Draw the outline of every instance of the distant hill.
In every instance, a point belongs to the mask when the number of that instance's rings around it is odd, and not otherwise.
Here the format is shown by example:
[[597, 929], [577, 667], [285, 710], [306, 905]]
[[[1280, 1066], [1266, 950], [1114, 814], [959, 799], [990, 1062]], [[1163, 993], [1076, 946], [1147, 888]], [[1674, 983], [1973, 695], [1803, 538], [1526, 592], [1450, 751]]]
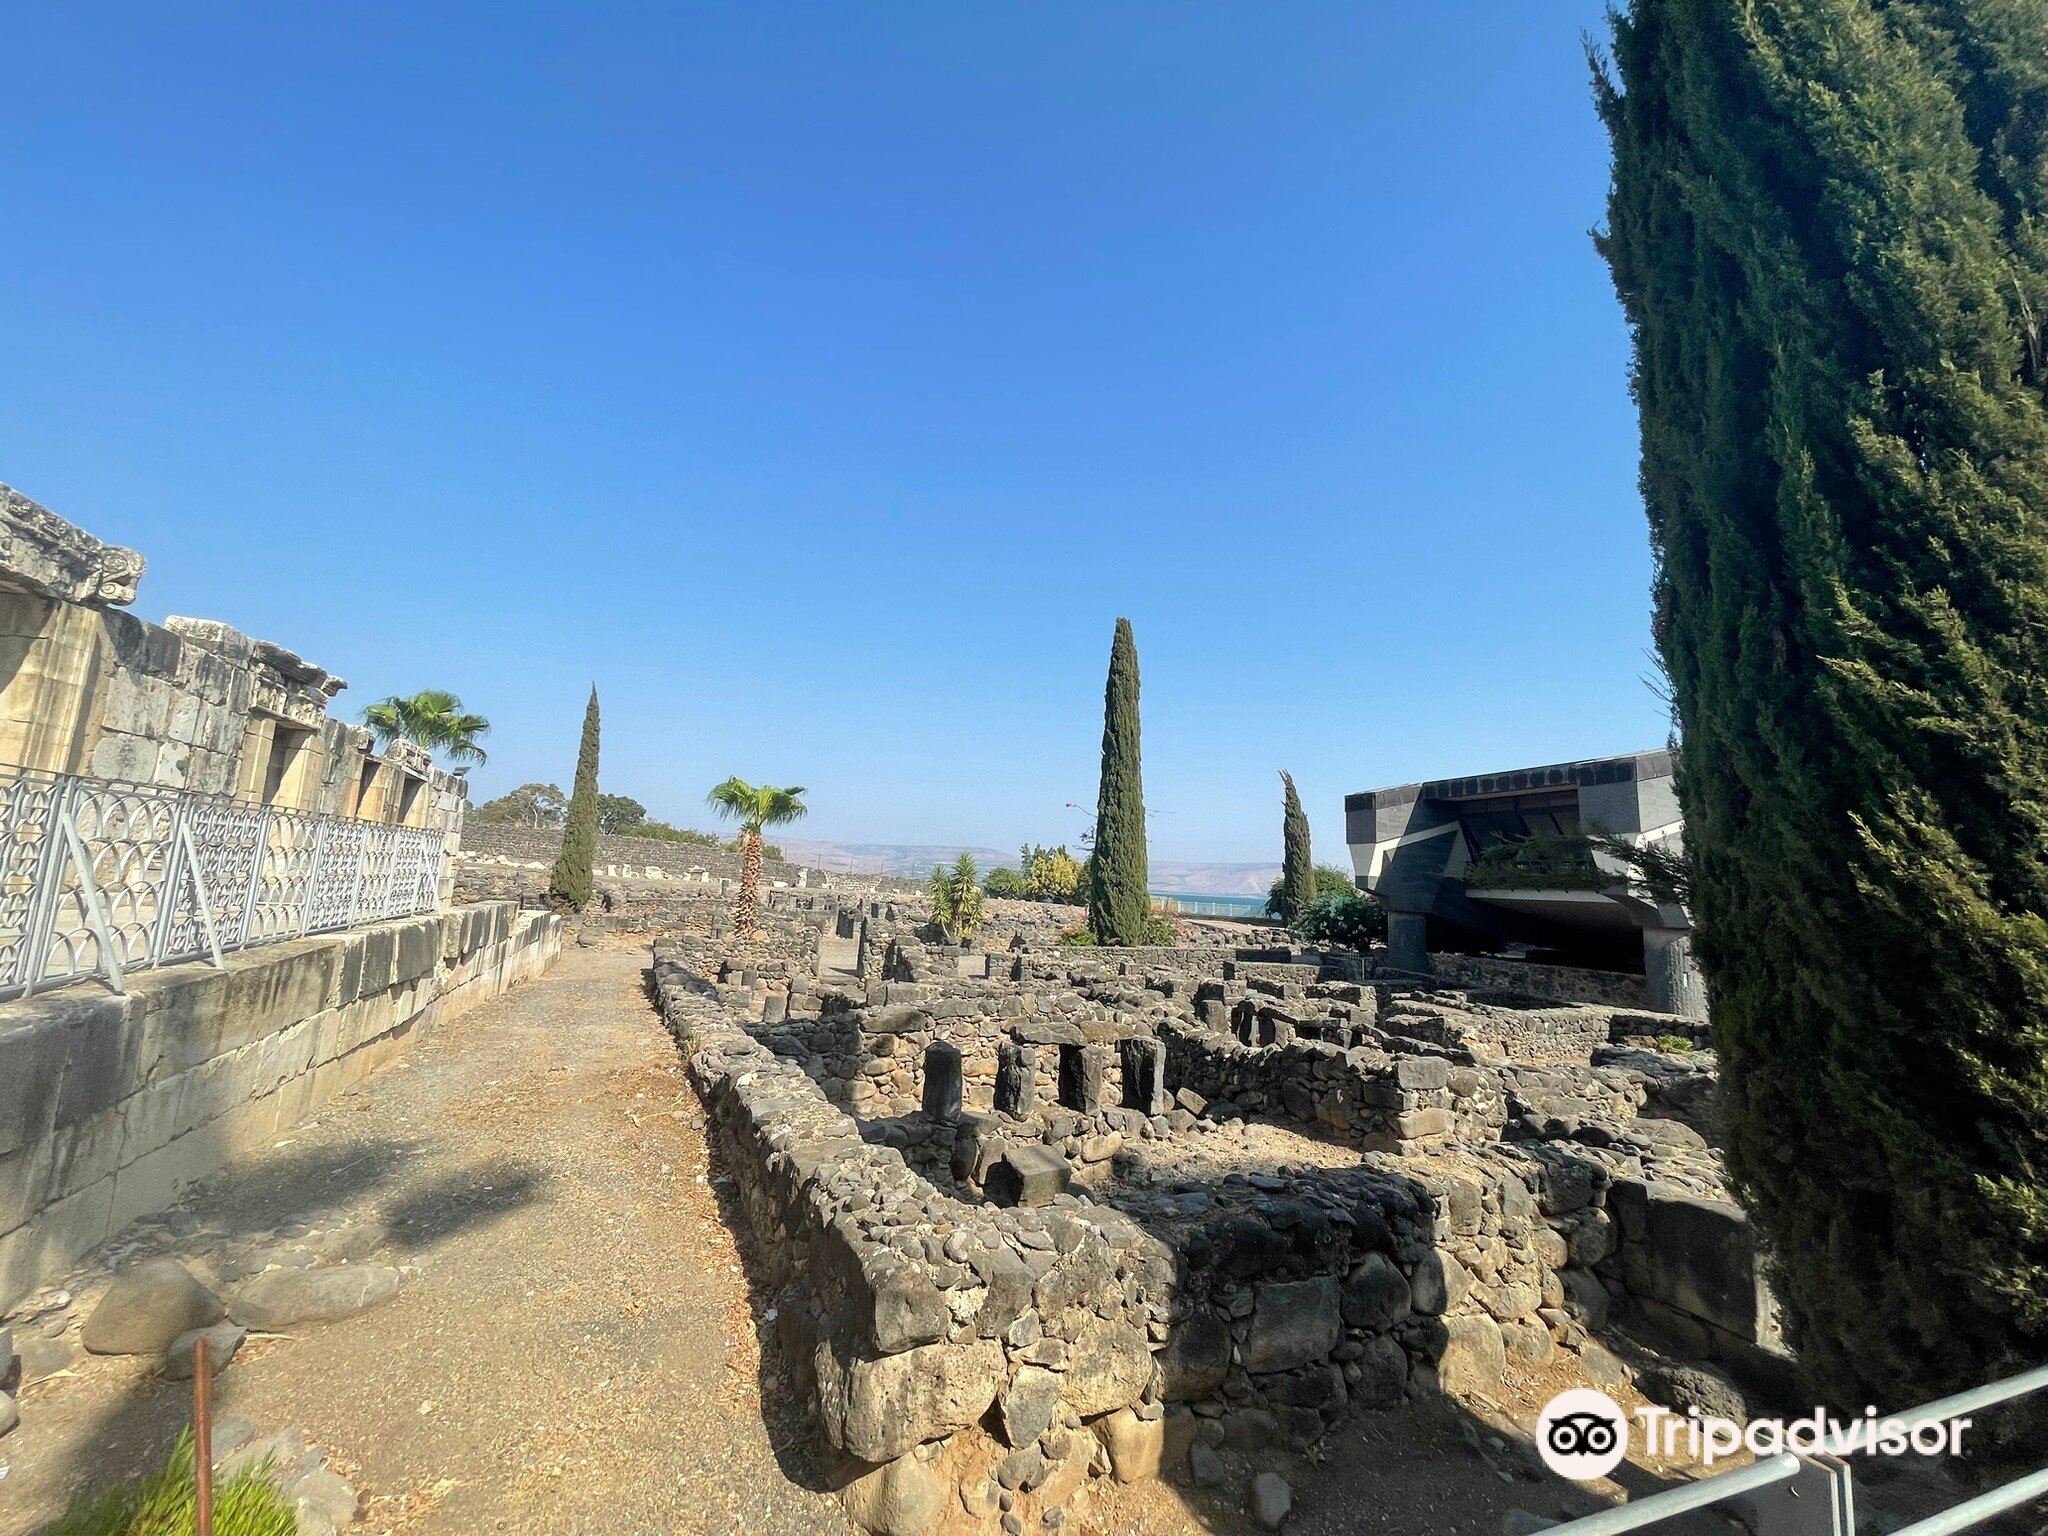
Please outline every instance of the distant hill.
[[[769, 837], [793, 863], [834, 872], [879, 874], [922, 879], [934, 866], [953, 862], [963, 850], [970, 854], [983, 871], [1016, 863], [1016, 851], [964, 845], [903, 845], [864, 843], [841, 843], [795, 839], [773, 833]], [[1228, 863], [1156, 860], [1150, 865], [1154, 889], [1193, 895], [1225, 895], [1264, 896], [1280, 873], [1278, 864]]]

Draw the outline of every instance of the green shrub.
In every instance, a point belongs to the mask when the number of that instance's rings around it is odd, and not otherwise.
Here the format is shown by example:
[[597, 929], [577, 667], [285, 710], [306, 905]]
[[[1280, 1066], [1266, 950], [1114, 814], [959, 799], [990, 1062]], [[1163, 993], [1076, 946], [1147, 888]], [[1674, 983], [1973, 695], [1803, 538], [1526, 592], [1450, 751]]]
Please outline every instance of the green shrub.
[[1082, 863], [1071, 856], [1064, 845], [1054, 848], [1026, 846], [1020, 867], [1027, 892], [1034, 899], [1072, 905], [1080, 897], [1084, 872]]
[[1008, 899], [1023, 899], [1029, 895], [1029, 888], [1025, 878], [1018, 870], [1006, 867], [999, 867], [989, 872], [983, 883], [983, 889], [989, 897]]
[[1057, 938], [1058, 945], [1070, 947], [1093, 947], [1098, 945], [1099, 941], [1093, 931], [1081, 924], [1061, 930]]
[[[189, 1429], [180, 1439], [163, 1468], [136, 1481], [75, 1498], [64, 1516], [44, 1536], [189, 1536], [195, 1526], [194, 1451]], [[213, 1489], [213, 1528], [216, 1536], [294, 1536], [298, 1524], [293, 1510], [275, 1484], [271, 1466], [266, 1462], [245, 1469]]]
[[[1355, 882], [1349, 873], [1334, 866], [1316, 865], [1313, 870], [1314, 888], [1312, 899], [1330, 895], [1344, 895], [1356, 891]], [[1267, 915], [1286, 921], [1284, 878], [1275, 880], [1270, 887], [1265, 909]]]
[[1668, 1034], [1655, 1037], [1655, 1044], [1658, 1049], [1669, 1053], [1680, 1054], [1694, 1053], [1699, 1049], [1689, 1037]]
[[1567, 890], [1602, 890], [1621, 882], [1618, 876], [1600, 869], [1594, 859], [1594, 840], [1586, 835], [1536, 833], [1520, 838], [1509, 838], [1493, 844], [1465, 871], [1464, 879], [1471, 888]]
[[1371, 943], [1384, 939], [1387, 929], [1386, 913], [1379, 903], [1354, 890], [1317, 897], [1294, 924], [1294, 930], [1304, 942], [1312, 945], [1346, 947], [1362, 950]]

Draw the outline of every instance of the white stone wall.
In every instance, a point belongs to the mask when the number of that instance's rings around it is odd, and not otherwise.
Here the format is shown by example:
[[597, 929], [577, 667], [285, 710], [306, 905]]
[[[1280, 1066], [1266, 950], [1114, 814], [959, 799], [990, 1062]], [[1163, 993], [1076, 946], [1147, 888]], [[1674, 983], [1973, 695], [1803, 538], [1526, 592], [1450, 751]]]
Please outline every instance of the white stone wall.
[[197, 963], [137, 974], [123, 996], [90, 983], [0, 1006], [0, 1312], [135, 1219], [173, 1203], [187, 1187], [243, 1153], [262, 1150], [345, 1089], [392, 1060], [416, 1035], [544, 970], [562, 947], [563, 919], [498, 902], [231, 954], [222, 969]]

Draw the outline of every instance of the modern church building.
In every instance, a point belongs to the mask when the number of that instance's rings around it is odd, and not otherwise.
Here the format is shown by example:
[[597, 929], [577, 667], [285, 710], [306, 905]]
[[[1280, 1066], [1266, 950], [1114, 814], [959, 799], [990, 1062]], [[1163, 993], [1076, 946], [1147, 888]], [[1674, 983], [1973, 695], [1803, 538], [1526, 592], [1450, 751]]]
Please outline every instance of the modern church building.
[[1675, 753], [1656, 751], [1372, 790], [1346, 796], [1347, 837], [1357, 882], [1388, 909], [1390, 961], [1401, 970], [1428, 973], [1430, 940], [1466, 947], [1524, 946], [1555, 953], [1566, 962], [1645, 971], [1652, 1008], [1695, 1017], [1705, 1016], [1704, 994], [1690, 954], [1691, 918], [1680, 904], [1658, 901], [1636, 884], [1623, 860], [1596, 847], [1586, 867], [1523, 881], [1506, 855], [1514, 848], [1583, 847], [1545, 841], [1599, 833], [1637, 845], [1681, 846], [1682, 827], [1673, 778]]

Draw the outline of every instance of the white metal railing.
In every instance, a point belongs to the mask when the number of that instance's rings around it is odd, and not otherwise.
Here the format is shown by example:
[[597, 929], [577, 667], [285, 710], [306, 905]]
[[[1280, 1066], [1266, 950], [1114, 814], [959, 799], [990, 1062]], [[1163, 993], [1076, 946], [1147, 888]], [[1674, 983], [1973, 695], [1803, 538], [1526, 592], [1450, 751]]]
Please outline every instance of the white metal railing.
[[0, 999], [97, 976], [121, 992], [128, 971], [206, 957], [218, 964], [223, 952], [435, 910], [448, 842], [442, 832], [262, 806], [167, 788], [0, 767]]
[[[1554, 1527], [1551, 1536], [1614, 1536], [1645, 1529], [1692, 1511], [1742, 1498], [1746, 1525], [1758, 1536], [1854, 1536], [1857, 1529], [1850, 1464], [1841, 1458], [1859, 1451], [1857, 1427], [1828, 1441], [1812, 1456], [1788, 1452]], [[2048, 1495], [2048, 1467], [2044, 1467], [1896, 1531], [1895, 1536], [1948, 1536], [1979, 1527], [1997, 1516]], [[2048, 1389], [2048, 1365], [1969, 1390], [1876, 1421], [1906, 1430], [1964, 1418], [1982, 1409]]]

